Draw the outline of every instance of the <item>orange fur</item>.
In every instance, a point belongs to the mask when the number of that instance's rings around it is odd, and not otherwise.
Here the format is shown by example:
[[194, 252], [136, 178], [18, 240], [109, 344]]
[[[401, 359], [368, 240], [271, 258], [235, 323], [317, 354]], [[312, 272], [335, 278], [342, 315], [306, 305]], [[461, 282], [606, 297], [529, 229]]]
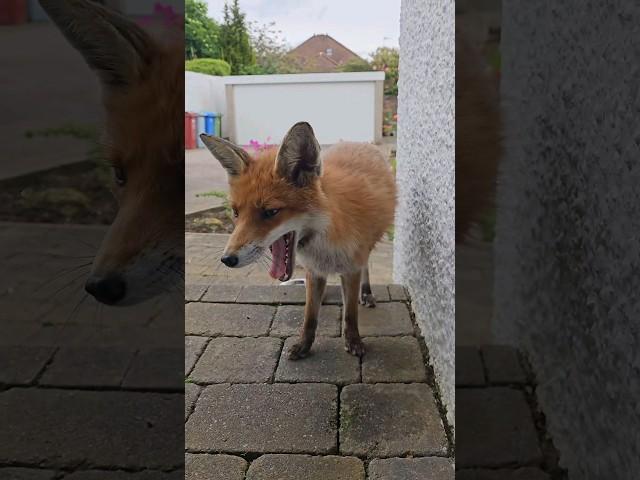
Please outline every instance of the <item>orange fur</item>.
[[[239, 213], [238, 220], [232, 236], [227, 246], [227, 251], [235, 251], [250, 241], [263, 239], [270, 231], [299, 214], [312, 213], [328, 217], [327, 237], [331, 248], [345, 248], [353, 253], [352, 260], [354, 269], [365, 266], [370, 252], [393, 221], [396, 197], [394, 179], [389, 166], [379, 150], [370, 144], [340, 143], [323, 152], [322, 175], [310, 185], [302, 188], [291, 185], [288, 181], [278, 176], [274, 168], [277, 150], [271, 149], [254, 156], [239, 177], [230, 179], [230, 197], [232, 205]], [[267, 220], [260, 219], [260, 211], [264, 208], [277, 208], [282, 210], [277, 217]]]
[[184, 176], [182, 120], [184, 96], [183, 55], [182, 42], [159, 42], [127, 18], [103, 6], [89, 0], [41, 0], [41, 4], [72, 45], [77, 49], [101, 80], [106, 117], [105, 141], [107, 158], [114, 168], [114, 193], [119, 203], [118, 214], [109, 229], [93, 262], [91, 274], [85, 286], [86, 291], [102, 302], [121, 305], [134, 304], [174, 289], [183, 283], [184, 253], [183, 212]]
[[157, 46], [150, 65], [142, 72], [139, 82], [122, 91], [105, 95], [108, 146], [107, 155], [110, 163], [124, 169], [127, 175], [127, 185], [123, 188], [113, 187], [119, 202], [119, 213], [109, 231], [109, 241], [105, 242], [94, 268], [98, 272], [122, 269], [137, 255], [161, 239], [179, 245], [184, 233], [183, 214], [184, 175], [182, 117], [184, 80], [182, 50], [175, 48], [166, 48]]

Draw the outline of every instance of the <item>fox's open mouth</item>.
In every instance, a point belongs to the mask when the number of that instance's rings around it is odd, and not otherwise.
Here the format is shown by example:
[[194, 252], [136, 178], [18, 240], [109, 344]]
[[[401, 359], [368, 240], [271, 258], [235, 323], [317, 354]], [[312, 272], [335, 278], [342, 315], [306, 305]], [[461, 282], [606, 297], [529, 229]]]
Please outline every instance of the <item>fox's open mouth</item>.
[[296, 233], [294, 232], [290, 232], [278, 238], [270, 247], [273, 259], [271, 268], [269, 272], [272, 278], [282, 281], [286, 281], [291, 278], [295, 264], [295, 245]]

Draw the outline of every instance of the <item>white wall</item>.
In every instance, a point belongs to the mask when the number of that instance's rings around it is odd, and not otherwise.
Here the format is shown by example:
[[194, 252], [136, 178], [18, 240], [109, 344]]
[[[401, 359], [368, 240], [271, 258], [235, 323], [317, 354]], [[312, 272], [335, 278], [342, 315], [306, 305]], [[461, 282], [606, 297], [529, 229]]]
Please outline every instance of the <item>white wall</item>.
[[185, 72], [185, 112], [213, 112], [222, 114], [222, 137], [228, 136], [228, 126], [226, 120], [226, 116], [227, 110], [226, 106], [224, 77], [213, 76], [192, 72]]
[[560, 463], [573, 479], [637, 479], [640, 471], [640, 445], [638, 429], [640, 314], [640, 256], [637, 231], [640, 214], [640, 169], [638, 139], [638, 123], [640, 72], [636, 66], [640, 51], [637, 40], [640, 11], [637, 2], [604, 2], [597, 0], [570, 0], [562, 2], [537, 2], [514, 0], [503, 3], [502, 81], [505, 121], [505, 151], [499, 182], [496, 232], [495, 333], [499, 341], [520, 345], [529, 356], [538, 379], [537, 395], [550, 433], [560, 453]]
[[358, 72], [354, 73], [303, 74], [287, 75], [235, 76], [225, 77], [228, 92], [227, 99], [233, 107], [228, 109], [227, 122], [232, 140], [241, 145], [248, 144], [250, 140], [266, 141], [269, 136], [274, 143], [279, 142], [288, 129], [297, 121], [308, 121], [312, 126], [321, 145], [332, 144], [342, 140], [373, 142], [381, 140], [382, 116], [382, 84], [385, 72]]
[[399, 195], [396, 217], [394, 249], [394, 280], [407, 286], [411, 294], [415, 314], [429, 350], [449, 422], [454, 425], [455, 401], [454, 379], [455, 375], [455, 251], [454, 228], [455, 213], [454, 134], [454, 0], [403, 0], [401, 5], [400, 66], [398, 109], [397, 180]]

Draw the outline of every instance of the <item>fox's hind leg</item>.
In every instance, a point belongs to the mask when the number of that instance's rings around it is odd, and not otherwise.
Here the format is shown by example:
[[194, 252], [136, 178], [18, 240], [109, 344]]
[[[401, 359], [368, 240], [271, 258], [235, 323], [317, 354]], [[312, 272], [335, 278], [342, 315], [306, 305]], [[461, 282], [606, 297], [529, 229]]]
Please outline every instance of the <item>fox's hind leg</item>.
[[363, 268], [361, 272], [360, 295], [360, 303], [365, 306], [369, 308], [375, 308], [376, 304], [375, 298], [372, 292], [369, 277], [369, 271], [368, 265]]
[[306, 301], [304, 313], [304, 321], [301, 329], [299, 341], [290, 347], [288, 354], [290, 360], [297, 360], [307, 356], [314, 341], [319, 313], [327, 281], [326, 277], [319, 276], [307, 271], [306, 278]]
[[343, 296], [343, 309], [345, 348], [347, 352], [353, 355], [361, 357], [364, 353], [364, 347], [359, 333], [358, 324], [358, 299], [361, 276], [361, 272], [357, 272], [341, 275], [342, 290]]

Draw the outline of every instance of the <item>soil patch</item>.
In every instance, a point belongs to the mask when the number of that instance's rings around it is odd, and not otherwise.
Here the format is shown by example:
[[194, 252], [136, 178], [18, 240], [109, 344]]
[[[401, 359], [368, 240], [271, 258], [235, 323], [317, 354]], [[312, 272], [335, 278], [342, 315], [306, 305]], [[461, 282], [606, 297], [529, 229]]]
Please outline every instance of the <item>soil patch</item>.
[[110, 224], [117, 211], [117, 203], [111, 191], [111, 168], [91, 160], [79, 162], [0, 181], [0, 221], [53, 223], [100, 224]]
[[204, 233], [231, 233], [233, 229], [233, 224], [227, 208], [223, 207], [218, 207], [206, 210], [187, 215], [185, 215], [185, 232]]

